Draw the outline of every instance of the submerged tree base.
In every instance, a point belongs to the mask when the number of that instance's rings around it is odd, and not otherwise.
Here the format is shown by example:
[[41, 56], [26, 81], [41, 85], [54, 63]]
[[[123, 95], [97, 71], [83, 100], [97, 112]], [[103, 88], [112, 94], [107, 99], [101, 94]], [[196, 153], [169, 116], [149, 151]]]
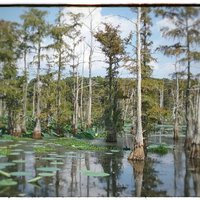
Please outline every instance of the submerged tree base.
[[138, 160], [139, 161], [140, 160], [141, 161], [145, 159], [144, 148], [143, 146], [139, 146], [135, 148], [130, 154], [128, 158], [128, 160]]
[[106, 138], [106, 142], [117, 142], [116, 134], [112, 133], [109, 133]]
[[200, 144], [198, 144], [192, 143], [191, 148], [190, 154], [190, 158], [193, 159], [200, 158]]
[[42, 131], [40, 131], [36, 129], [35, 129], [33, 133], [33, 139], [42, 139], [41, 132]]
[[185, 141], [184, 145], [186, 150], [190, 151], [191, 150], [192, 140], [191, 138], [186, 138]]

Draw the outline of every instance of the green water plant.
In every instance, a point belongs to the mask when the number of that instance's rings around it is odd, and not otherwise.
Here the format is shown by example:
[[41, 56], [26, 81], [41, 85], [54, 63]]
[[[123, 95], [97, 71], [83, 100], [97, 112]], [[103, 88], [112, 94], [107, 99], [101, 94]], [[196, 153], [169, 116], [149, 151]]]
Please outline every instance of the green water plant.
[[88, 170], [81, 170], [82, 173], [87, 176], [99, 177], [103, 177], [110, 176], [110, 174], [103, 172], [95, 172]]
[[36, 169], [38, 170], [36, 171], [49, 172], [53, 172], [61, 170], [59, 169], [61, 168], [53, 167], [40, 167]]
[[55, 151], [55, 147], [53, 146], [34, 146], [34, 148], [33, 148], [35, 153], [45, 153]]
[[55, 175], [55, 173], [45, 172], [43, 173], [39, 173], [38, 176], [45, 177], [51, 177]]
[[68, 150], [84, 150], [99, 151], [103, 151], [107, 149], [107, 147], [103, 146], [94, 145], [89, 142], [85, 140], [73, 138], [60, 138], [54, 141], [56, 142], [54, 143], [59, 144], [63, 146]]
[[42, 177], [40, 176], [38, 176], [32, 179], [28, 180], [28, 183], [35, 183], [39, 181]]
[[0, 181], [0, 186], [12, 186], [17, 185], [17, 182], [12, 179], [4, 179]]
[[31, 173], [22, 171], [16, 171], [18, 172], [13, 172], [9, 173], [12, 175], [10, 176], [15, 176], [19, 177], [22, 176], [26, 176], [31, 175]]
[[5, 177], [10, 177], [12, 176], [8, 173], [4, 171], [0, 170], [0, 175], [7, 176]]
[[168, 149], [167, 145], [161, 144], [157, 145], [151, 145], [147, 147], [148, 152], [160, 154], [158, 155], [164, 155], [168, 153], [169, 147]]
[[9, 148], [5, 147], [0, 147], [0, 155], [8, 155], [12, 152], [11, 151]]

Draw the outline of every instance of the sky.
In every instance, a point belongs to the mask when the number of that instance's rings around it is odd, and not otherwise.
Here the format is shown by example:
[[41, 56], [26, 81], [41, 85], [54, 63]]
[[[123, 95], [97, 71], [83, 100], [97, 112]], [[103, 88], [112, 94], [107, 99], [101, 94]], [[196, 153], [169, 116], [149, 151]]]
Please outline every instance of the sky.
[[[120, 28], [122, 37], [126, 37], [130, 32], [135, 30], [135, 25], [129, 21], [135, 21], [136, 17], [129, 7], [116, 7], [97, 7], [94, 11], [92, 15], [94, 25], [99, 25], [103, 22], [110, 22], [115, 26], [120, 25]], [[172, 56], [170, 59], [158, 52], [153, 51], [160, 45], [168, 44], [174, 41], [170, 41], [163, 38], [160, 32], [160, 28], [168, 22], [164, 19], [156, 18], [152, 15], [153, 23], [151, 40], [153, 41], [152, 51], [154, 52], [153, 56], [157, 59], [157, 62], [152, 62], [153, 70], [153, 78], [171, 78], [170, 74], [174, 73], [174, 66], [175, 60]], [[24, 13], [28, 8], [23, 6], [14, 7], [0, 7], [0, 19], [11, 21], [14, 21], [19, 23], [21, 22], [20, 15]], [[94, 64], [93, 63], [92, 74], [94, 76], [105, 76], [106, 72], [105, 65], [102, 61], [98, 63], [98, 60], [104, 60], [104, 55], [100, 52], [99, 47], [99, 43], [94, 40], [95, 46], [95, 52], [93, 56]], [[58, 11], [58, 7], [38, 7], [38, 9], [47, 10], [48, 12], [47, 20], [49, 23], [53, 23]], [[90, 8], [86, 7], [66, 7], [65, 10], [66, 13], [70, 11], [75, 12], [83, 12], [87, 16], [88, 9], [94, 9], [94, 7]], [[84, 75], [87, 76], [88, 74], [88, 65], [89, 49], [86, 44], [86, 49], [85, 58]], [[90, 33], [87, 27], [83, 26], [82, 32], [88, 44], [90, 40]], [[129, 72], [121, 67], [119, 76], [124, 77], [131, 77]], [[200, 73], [200, 67], [196, 64], [194, 64], [191, 69], [193, 73]], [[87, 17], [82, 20], [83, 24], [89, 24], [91, 18]], [[181, 66], [181, 70], [186, 68]], [[84, 48], [80, 46], [79, 50]], [[124, 18], [130, 19], [128, 20]], [[67, 14], [66, 17], [67, 20]], [[81, 71], [81, 69], [78, 70]]]

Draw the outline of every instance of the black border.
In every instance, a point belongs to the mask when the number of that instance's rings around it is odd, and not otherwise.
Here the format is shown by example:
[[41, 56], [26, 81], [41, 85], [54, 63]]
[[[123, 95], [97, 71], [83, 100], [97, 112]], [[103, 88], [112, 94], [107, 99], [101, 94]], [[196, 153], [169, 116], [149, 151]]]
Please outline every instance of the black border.
[[28, 4], [27, 3], [23, 4], [21, 3], [5, 4], [1, 4], [0, 2], [0, 7], [36, 7], [139, 7], [137, 6], [146, 7], [155, 7], [172, 6], [176, 7], [181, 6], [198, 6], [200, 5], [200, 1], [199, 3], [163, 3], [142, 3], [140, 4], [136, 3], [122, 4], [124, 3], [112, 4], [78, 4], [68, 3], [64, 4], [64, 3], [59, 4], [51, 3], [46, 3], [36, 4], [32, 3]]

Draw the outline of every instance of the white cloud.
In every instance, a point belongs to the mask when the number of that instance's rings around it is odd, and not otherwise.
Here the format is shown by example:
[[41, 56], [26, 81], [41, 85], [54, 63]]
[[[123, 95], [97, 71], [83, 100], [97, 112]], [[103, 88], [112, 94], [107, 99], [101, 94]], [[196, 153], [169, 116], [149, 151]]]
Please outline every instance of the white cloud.
[[[85, 40], [86, 45], [85, 46], [85, 55], [84, 59], [85, 63], [84, 69], [85, 67], [85, 76], [88, 76], [88, 67], [89, 59], [90, 47], [88, 46], [91, 42], [91, 38], [90, 25], [92, 22], [92, 27], [93, 33], [94, 33], [103, 28], [103, 23], [107, 22], [112, 24], [112, 25], [116, 26], [120, 25], [120, 29], [122, 38], [126, 37], [128, 36], [130, 32], [134, 30], [134, 25], [129, 21], [118, 16], [109, 15], [105, 16], [103, 16], [101, 12], [103, 8], [99, 7], [95, 8], [96, 7], [84, 7], [80, 8], [74, 7], [68, 7], [70, 8], [65, 8], [63, 12], [65, 13], [65, 20], [67, 21], [69, 20], [69, 16], [67, 14], [68, 12], [72, 12], [76, 14], [79, 13], [83, 13], [84, 15], [80, 22], [84, 24], [83, 25], [81, 29], [81, 33]], [[100, 44], [93, 37], [94, 54], [93, 52], [92, 62], [92, 75], [95, 76], [99, 75], [104, 76], [106, 73], [105, 66], [107, 65], [102, 61], [105, 61], [105, 56], [100, 50]], [[77, 54], [82, 54], [81, 51], [83, 51], [83, 44], [80, 44], [78, 48], [77, 49]], [[82, 56], [80, 60], [83, 60]]]

